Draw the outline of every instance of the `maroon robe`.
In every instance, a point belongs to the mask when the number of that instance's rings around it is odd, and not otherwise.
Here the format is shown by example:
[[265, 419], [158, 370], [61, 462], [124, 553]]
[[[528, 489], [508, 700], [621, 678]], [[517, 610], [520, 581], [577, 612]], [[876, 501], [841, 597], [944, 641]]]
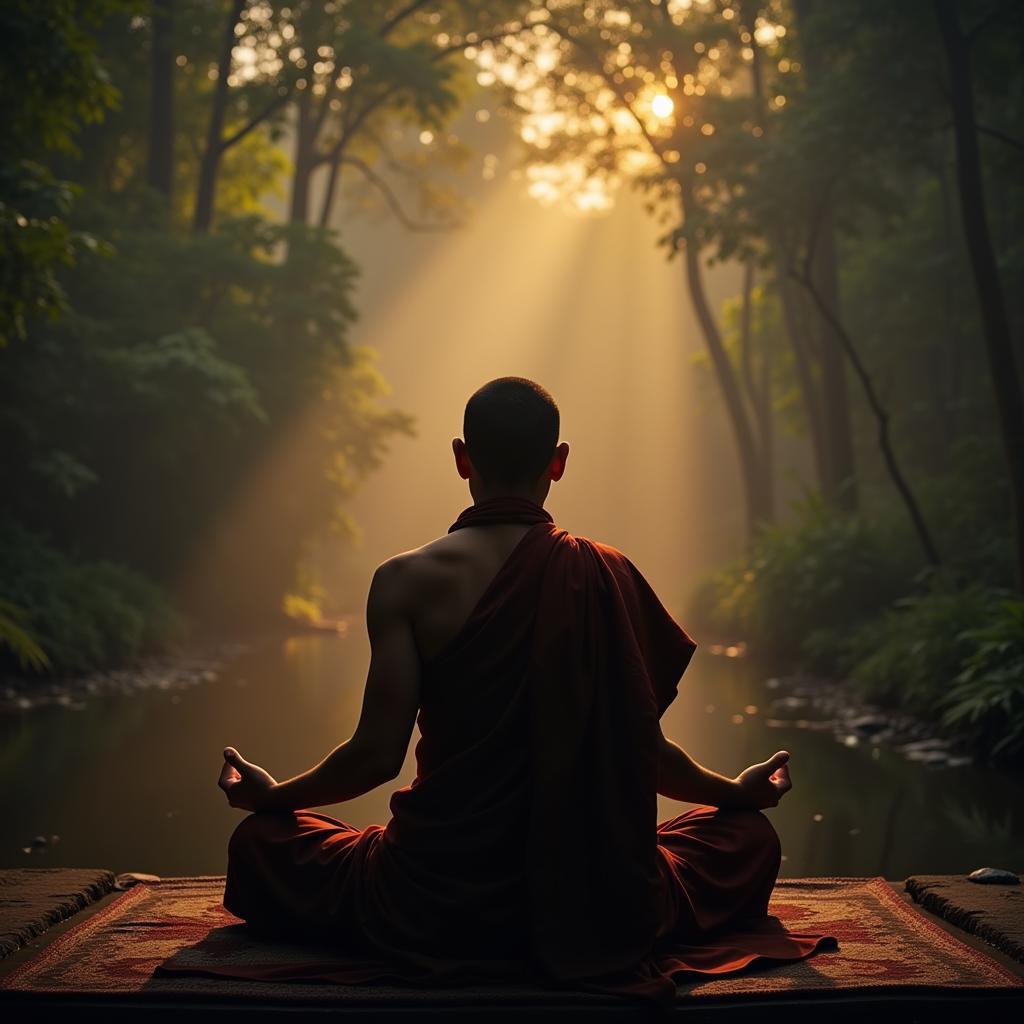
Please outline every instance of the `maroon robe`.
[[518, 977], [537, 982], [633, 995], [671, 1005], [679, 975], [733, 972], [760, 958], [796, 961], [835, 941], [833, 937], [790, 933], [765, 912], [781, 861], [778, 837], [764, 813], [698, 807], [658, 825], [656, 788], [658, 720], [673, 699], [696, 644], [670, 616], [637, 569], [615, 548], [563, 532], [539, 505], [519, 499], [495, 499], [467, 509], [451, 528], [513, 522], [531, 524], [454, 639], [422, 668], [416, 778], [391, 796], [389, 823], [360, 829], [313, 811], [253, 814], [241, 823], [231, 838], [224, 906], [256, 928], [330, 940], [345, 956], [332, 967], [273, 974], [349, 982], [389, 978], [423, 981]]

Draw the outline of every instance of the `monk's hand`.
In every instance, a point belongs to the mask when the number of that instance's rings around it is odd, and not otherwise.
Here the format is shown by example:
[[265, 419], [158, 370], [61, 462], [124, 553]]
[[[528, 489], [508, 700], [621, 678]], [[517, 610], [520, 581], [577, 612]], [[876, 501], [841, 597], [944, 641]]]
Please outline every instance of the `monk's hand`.
[[245, 760], [234, 747], [226, 747], [223, 752], [225, 762], [217, 785], [225, 792], [230, 806], [254, 812], [265, 808], [269, 793], [277, 784], [276, 780], [261, 767]]
[[777, 806], [783, 795], [792, 788], [788, 764], [790, 753], [784, 750], [777, 752], [767, 760], [753, 765], [741, 772], [736, 781], [744, 798], [744, 802], [755, 809], [760, 809]]

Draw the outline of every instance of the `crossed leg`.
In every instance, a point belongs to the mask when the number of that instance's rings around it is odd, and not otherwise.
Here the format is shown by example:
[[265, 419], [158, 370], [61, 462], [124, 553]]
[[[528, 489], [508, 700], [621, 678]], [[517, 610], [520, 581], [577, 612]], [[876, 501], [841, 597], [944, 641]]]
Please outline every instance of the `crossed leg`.
[[684, 940], [693, 939], [739, 920], [766, 916], [770, 896], [775, 885], [781, 861], [781, 845], [773, 824], [761, 811], [727, 809], [699, 806], [659, 824], [657, 839], [668, 899], [665, 917], [657, 936], [669, 935]]

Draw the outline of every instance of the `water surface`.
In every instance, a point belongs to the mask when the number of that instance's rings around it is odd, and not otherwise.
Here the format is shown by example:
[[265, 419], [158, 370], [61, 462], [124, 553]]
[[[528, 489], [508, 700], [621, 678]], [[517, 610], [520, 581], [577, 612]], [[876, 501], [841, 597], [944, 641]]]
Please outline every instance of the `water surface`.
[[[229, 808], [217, 784], [223, 746], [231, 744], [281, 778], [302, 772], [351, 735], [360, 710], [369, 650], [358, 623], [348, 636], [306, 635], [274, 640], [227, 663], [216, 680], [179, 691], [155, 689], [89, 700], [81, 710], [55, 706], [0, 717], [0, 866], [82, 866], [170, 875], [224, 873], [226, 841], [243, 812]], [[782, 875], [878, 875], [897, 880], [914, 873], [955, 873], [986, 865], [1018, 868], [1024, 833], [1024, 783], [976, 765], [935, 770], [908, 761], [891, 749], [843, 746], [829, 733], [765, 726], [773, 696], [752, 660], [715, 657], [699, 649], [664, 720], [663, 731], [703, 764], [729, 776], [783, 748], [791, 751], [794, 788], [769, 814], [783, 841]], [[415, 731], [401, 776], [387, 786], [325, 811], [357, 827], [387, 822], [389, 793], [413, 779]], [[660, 798], [660, 818], [668, 818], [691, 806]], [[41, 851], [23, 852], [35, 835], [61, 837]]]

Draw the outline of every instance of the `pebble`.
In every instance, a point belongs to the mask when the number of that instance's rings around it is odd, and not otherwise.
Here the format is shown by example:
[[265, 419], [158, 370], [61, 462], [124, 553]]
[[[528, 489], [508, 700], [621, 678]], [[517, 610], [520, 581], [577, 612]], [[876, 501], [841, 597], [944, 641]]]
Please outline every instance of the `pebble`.
[[846, 728], [854, 732], [866, 735], [870, 735], [884, 730], [890, 727], [887, 719], [874, 715], [860, 715], [846, 721]]
[[905, 755], [907, 759], [913, 761], [928, 765], [948, 765], [948, 756], [943, 750], [929, 749], [917, 750], [909, 752]]
[[794, 709], [805, 707], [808, 702], [806, 698], [790, 695], [775, 699], [772, 703], [772, 706], [781, 708]]
[[899, 749], [906, 754], [937, 750], [947, 750], [950, 745], [948, 741], [933, 737], [904, 744]]
[[981, 884], [1009, 884], [1013, 885], [1020, 884], [1020, 877], [1014, 873], [1004, 869], [988, 867], [982, 867], [971, 872], [966, 876], [970, 881]]
[[113, 887], [117, 890], [125, 890], [130, 888], [139, 883], [157, 882], [160, 881], [160, 876], [150, 874], [135, 872], [125, 872], [117, 876]]

